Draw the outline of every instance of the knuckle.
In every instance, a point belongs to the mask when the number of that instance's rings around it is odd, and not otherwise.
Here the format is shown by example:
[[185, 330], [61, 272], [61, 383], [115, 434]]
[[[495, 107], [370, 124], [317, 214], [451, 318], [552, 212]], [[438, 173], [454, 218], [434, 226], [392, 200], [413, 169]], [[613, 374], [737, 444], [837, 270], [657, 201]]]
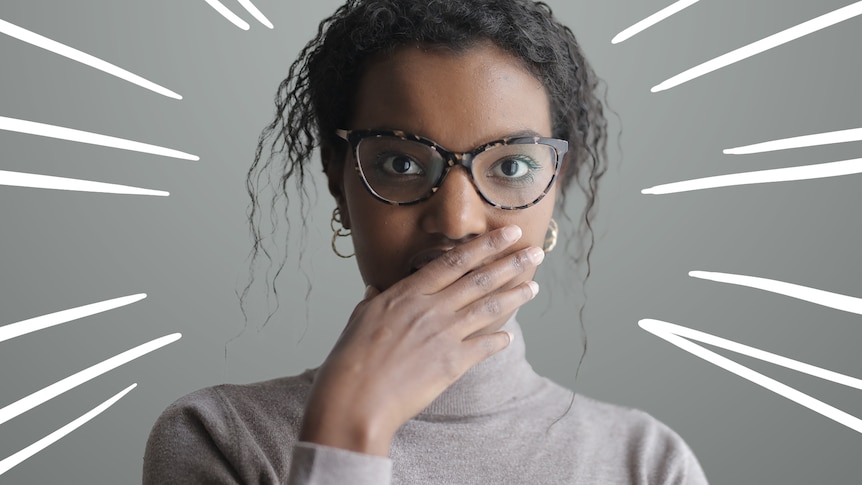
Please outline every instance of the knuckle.
[[483, 249], [489, 250], [493, 250], [503, 246], [507, 243], [501, 233], [495, 233], [493, 236], [485, 239], [483, 245]]
[[421, 328], [423, 333], [433, 337], [438, 330], [445, 327], [447, 321], [445, 318], [441, 318], [437, 310], [432, 307], [416, 313], [410, 321], [411, 325], [418, 329]]
[[500, 314], [502, 310], [502, 306], [500, 302], [497, 298], [488, 298], [482, 306], [483, 308], [483, 312], [489, 315], [496, 315]]
[[488, 273], [483, 271], [471, 273], [470, 278], [471, 281], [474, 286], [482, 290], [487, 291], [491, 289], [493, 282], [493, 277]]
[[384, 312], [388, 313], [396, 311], [400, 306], [400, 298], [396, 296], [382, 295], [377, 299], [382, 300], [380, 303]]
[[467, 255], [463, 249], [456, 248], [449, 251], [443, 254], [440, 258], [442, 262], [446, 267], [450, 268], [455, 269], [459, 268], [465, 264], [467, 257]]
[[496, 339], [491, 336], [486, 336], [488, 337], [482, 339], [481, 348], [483, 354], [487, 356], [491, 356], [497, 352], [498, 348], [496, 341]]
[[512, 259], [512, 266], [520, 272], [524, 270], [529, 261], [528, 255], [522, 251], [515, 254]]
[[393, 335], [393, 331], [389, 328], [384, 326], [385, 327], [379, 327], [373, 330], [368, 339], [374, 344], [381, 344], [388, 341], [392, 339]]

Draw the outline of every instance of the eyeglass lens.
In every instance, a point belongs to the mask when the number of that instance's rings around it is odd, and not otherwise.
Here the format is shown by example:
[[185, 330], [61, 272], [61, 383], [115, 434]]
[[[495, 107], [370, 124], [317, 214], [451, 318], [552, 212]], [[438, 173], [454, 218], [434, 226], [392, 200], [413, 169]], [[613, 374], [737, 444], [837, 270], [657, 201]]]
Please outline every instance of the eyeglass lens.
[[[358, 144], [357, 154], [362, 174], [370, 188], [381, 197], [393, 202], [404, 203], [412, 202], [428, 196], [446, 168], [447, 163], [443, 156], [433, 148], [419, 142], [393, 137], [367, 137]], [[485, 198], [497, 205], [516, 207], [530, 204], [541, 197], [553, 179], [556, 161], [556, 150], [550, 145], [527, 143], [494, 146], [480, 153], [473, 159], [472, 172], [476, 186]]]

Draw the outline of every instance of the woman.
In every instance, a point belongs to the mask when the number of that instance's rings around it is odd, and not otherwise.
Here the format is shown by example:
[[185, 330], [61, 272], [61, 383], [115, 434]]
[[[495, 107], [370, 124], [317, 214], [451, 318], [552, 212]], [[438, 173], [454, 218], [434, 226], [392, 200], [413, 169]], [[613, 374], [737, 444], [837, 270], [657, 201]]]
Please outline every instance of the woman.
[[[303, 50], [280, 89], [277, 117], [262, 139], [249, 178], [251, 188], [263, 174], [276, 174], [283, 189], [290, 176], [302, 183], [313, 148], [319, 144], [329, 189], [335, 200], [333, 246], [338, 236], [351, 234], [359, 270], [368, 288], [323, 366], [296, 376], [243, 386], [220, 386], [191, 393], [168, 408], [154, 426], [145, 455], [144, 483], [541, 483], [707, 483], [695, 457], [678, 435], [644, 413], [589, 400], [536, 375], [524, 358], [524, 342], [514, 313], [537, 294], [534, 272], [558, 237], [553, 212], [563, 208], [567, 189], [578, 183], [588, 197], [582, 220], [588, 229], [598, 179], [604, 171], [605, 120], [595, 92], [597, 81], [570, 31], [555, 20], [546, 6], [529, 0], [351, 0], [322, 24], [318, 36]], [[285, 166], [260, 159], [268, 134], [284, 144]]]

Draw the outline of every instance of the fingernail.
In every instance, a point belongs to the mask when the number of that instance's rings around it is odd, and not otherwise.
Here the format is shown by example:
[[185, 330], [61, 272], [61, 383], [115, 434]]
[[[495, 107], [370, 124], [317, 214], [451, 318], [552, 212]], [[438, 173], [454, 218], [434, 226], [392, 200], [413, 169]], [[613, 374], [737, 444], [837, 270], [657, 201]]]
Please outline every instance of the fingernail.
[[368, 299], [370, 296], [373, 290], [373, 288], [371, 285], [367, 285], [365, 291], [363, 300], [364, 299]]
[[534, 281], [529, 281], [528, 284], [532, 290], [533, 296], [534, 297], [538, 294], [539, 290], [539, 284]]
[[522, 231], [520, 227], [515, 225], [507, 226], [507, 227], [503, 229], [502, 234], [505, 240], [510, 241], [514, 241], [520, 238], [522, 234]]
[[509, 346], [514, 340], [514, 335], [512, 332], [508, 331], [506, 331], [507, 336], [508, 334], [509, 340]]
[[544, 259], [545, 255], [544, 251], [537, 247], [533, 247], [528, 250], [528, 256], [533, 263], [537, 265], [541, 263]]

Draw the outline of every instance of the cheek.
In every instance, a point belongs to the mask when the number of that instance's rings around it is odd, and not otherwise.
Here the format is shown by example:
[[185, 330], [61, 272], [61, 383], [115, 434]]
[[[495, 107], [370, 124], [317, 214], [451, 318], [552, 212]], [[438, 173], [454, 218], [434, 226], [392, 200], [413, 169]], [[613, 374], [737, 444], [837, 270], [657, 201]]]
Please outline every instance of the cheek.
[[531, 219], [529, 228], [525, 228], [525, 233], [529, 235], [529, 244], [532, 246], [542, 247], [548, 230], [550, 217], [536, 217]]
[[543, 247], [553, 212], [554, 204], [554, 197], [547, 197], [534, 207], [519, 211], [517, 224], [521, 226], [524, 235], [520, 243], [525, 247], [532, 246]]
[[351, 233], [358, 266], [364, 282], [383, 290], [390, 286], [402, 277], [406, 258], [405, 254], [410, 234], [410, 218], [404, 215], [405, 209], [385, 204], [375, 199], [366, 189], [355, 173], [347, 173], [344, 184], [345, 201], [350, 215]]

